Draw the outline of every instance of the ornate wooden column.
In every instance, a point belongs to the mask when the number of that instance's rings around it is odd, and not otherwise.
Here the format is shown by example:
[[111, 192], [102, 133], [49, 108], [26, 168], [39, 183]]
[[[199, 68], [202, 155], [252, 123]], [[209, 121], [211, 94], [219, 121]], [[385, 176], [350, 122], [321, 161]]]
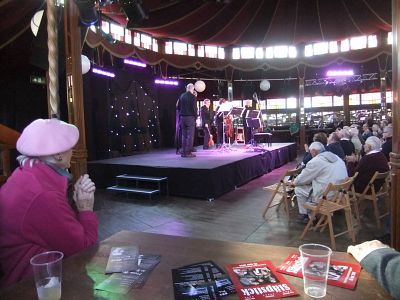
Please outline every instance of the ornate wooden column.
[[343, 111], [344, 113], [345, 125], [350, 126], [351, 120], [350, 114], [349, 99], [349, 95], [350, 95], [348, 91], [346, 90], [343, 95], [343, 106], [344, 110]]
[[297, 106], [297, 119], [299, 123], [300, 127], [299, 137], [300, 149], [303, 149], [303, 145], [306, 143], [305, 130], [305, 120], [304, 99], [305, 77], [305, 72], [306, 66], [302, 64], [297, 67], [298, 72], [299, 84], [299, 94]]
[[71, 164], [71, 171], [75, 179], [87, 172], [87, 155], [85, 129], [83, 95], [83, 88], [81, 62], [81, 42], [79, 26], [79, 12], [74, 0], [65, 0], [64, 18], [65, 42], [67, 95], [68, 115], [69, 122], [77, 126], [80, 132], [80, 136], [77, 144], [74, 149]]
[[388, 63], [389, 55], [385, 54], [381, 54], [381, 55], [377, 57], [379, 68], [380, 87], [381, 105], [381, 120], [383, 115], [387, 115], [386, 95], [387, 85], [386, 79], [387, 71], [387, 67]]
[[400, 250], [400, 118], [400, 110], [399, 93], [398, 89], [400, 88], [399, 65], [400, 61], [399, 43], [400, 39], [400, 0], [392, 0], [392, 30], [393, 34], [392, 57], [392, 89], [393, 93], [392, 114], [393, 123], [392, 153], [390, 153], [390, 162], [392, 169], [392, 180], [391, 211], [392, 231], [391, 233], [392, 245], [395, 249]]

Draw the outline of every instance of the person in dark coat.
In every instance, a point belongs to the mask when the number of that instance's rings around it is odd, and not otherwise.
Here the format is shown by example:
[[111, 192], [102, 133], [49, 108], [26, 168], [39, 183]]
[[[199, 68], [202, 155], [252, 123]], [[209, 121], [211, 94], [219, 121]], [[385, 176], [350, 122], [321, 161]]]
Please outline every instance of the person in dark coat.
[[364, 269], [374, 277], [384, 289], [386, 289], [394, 299], [400, 299], [400, 280], [397, 278], [400, 273], [400, 253], [377, 240], [368, 241], [355, 246], [348, 246], [347, 252], [353, 255], [356, 260], [360, 263], [363, 269]]
[[345, 156], [350, 156], [354, 154], [355, 154], [355, 147], [353, 143], [351, 141], [351, 135], [349, 129], [346, 127], [344, 127], [340, 132], [341, 138], [339, 142], [344, 152]]
[[382, 145], [382, 151], [388, 161], [390, 160], [389, 153], [392, 152], [392, 141], [393, 127], [391, 126], [385, 126], [383, 130], [383, 138], [385, 141]]
[[182, 133], [182, 157], [197, 157], [192, 152], [194, 140], [194, 136], [196, 124], [197, 109], [196, 100], [194, 93], [194, 85], [190, 83], [186, 88], [186, 92], [180, 95], [177, 109], [179, 110], [180, 114], [180, 126]]
[[203, 149], [209, 149], [209, 143], [211, 126], [211, 122], [212, 118], [211, 119], [210, 103], [210, 99], [204, 99], [203, 104], [204, 104], [201, 108], [200, 113], [201, 125], [203, 129], [204, 138], [203, 145]]
[[224, 142], [224, 124], [223, 126], [224, 120], [224, 112], [220, 111], [220, 108], [222, 104], [226, 102], [226, 99], [224, 98], [220, 98], [219, 100], [219, 104], [216, 109], [214, 119], [215, 117], [215, 121], [217, 128], [217, 148], [220, 148]]
[[[379, 138], [372, 136], [365, 141], [364, 148], [366, 154], [361, 159], [355, 170], [358, 174], [354, 181], [354, 188], [357, 193], [362, 193], [376, 171], [381, 172], [387, 172], [389, 169], [388, 161], [383, 153], [380, 149], [381, 145]], [[383, 183], [375, 181], [374, 186], [375, 186], [375, 190], [379, 190]]]
[[344, 160], [345, 159], [345, 155], [342, 147], [340, 144], [340, 138], [337, 132], [333, 132], [329, 135], [328, 140], [328, 145], [326, 146], [326, 150], [331, 152], [335, 154], [339, 157]]

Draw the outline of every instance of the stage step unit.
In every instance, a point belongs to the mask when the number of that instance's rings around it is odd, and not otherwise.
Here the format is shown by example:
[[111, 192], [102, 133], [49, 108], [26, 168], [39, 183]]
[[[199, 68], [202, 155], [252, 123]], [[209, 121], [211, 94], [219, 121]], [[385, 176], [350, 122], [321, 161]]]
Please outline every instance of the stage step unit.
[[[165, 192], [168, 197], [169, 193], [168, 182], [168, 177], [162, 177], [142, 176], [124, 174], [116, 176], [116, 185], [107, 188], [108, 190], [125, 192], [129, 193], [133, 193], [147, 195], [151, 198], [153, 194], [161, 194], [162, 188], [162, 183], [166, 184], [165, 185]], [[153, 188], [145, 187], [140, 187], [139, 184], [141, 182], [148, 182], [157, 184], [157, 189]], [[131, 181], [135, 182], [135, 187], [129, 186], [129, 182], [133, 182]]]

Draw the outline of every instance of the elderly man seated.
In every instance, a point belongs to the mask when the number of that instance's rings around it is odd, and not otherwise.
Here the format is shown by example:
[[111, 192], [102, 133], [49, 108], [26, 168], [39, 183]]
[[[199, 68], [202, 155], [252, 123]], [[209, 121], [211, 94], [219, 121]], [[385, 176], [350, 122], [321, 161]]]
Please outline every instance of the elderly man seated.
[[297, 176], [293, 182], [297, 199], [300, 214], [298, 222], [304, 224], [308, 222], [309, 218], [307, 210], [304, 207], [304, 203], [309, 202], [317, 203], [329, 183], [337, 183], [343, 181], [347, 176], [347, 172], [345, 164], [343, 160], [333, 153], [325, 150], [325, 148], [323, 144], [319, 142], [313, 142], [309, 147], [309, 151], [313, 158], [308, 162], [304, 170]]
[[[361, 159], [355, 170], [358, 174], [354, 181], [354, 188], [357, 193], [362, 193], [376, 171], [381, 172], [387, 172], [389, 169], [388, 162], [384, 154], [381, 150], [381, 142], [379, 138], [375, 136], [369, 136], [365, 142], [364, 146], [364, 150], [366, 154]], [[383, 183], [384, 182], [375, 182], [374, 184], [376, 190], [379, 190]]]

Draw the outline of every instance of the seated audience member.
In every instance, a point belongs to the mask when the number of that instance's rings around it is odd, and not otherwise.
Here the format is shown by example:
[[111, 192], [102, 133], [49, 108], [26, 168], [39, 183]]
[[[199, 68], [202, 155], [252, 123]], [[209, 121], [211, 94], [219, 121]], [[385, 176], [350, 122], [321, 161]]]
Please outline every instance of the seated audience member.
[[365, 142], [367, 138], [373, 135], [369, 128], [367, 123], [364, 123], [362, 127], [363, 132], [362, 134], [362, 138]]
[[346, 167], [343, 160], [342, 160], [336, 155], [326, 150], [323, 144], [319, 142], [314, 142], [310, 145], [309, 150], [313, 158], [308, 162], [306, 166], [298, 176], [294, 179], [293, 184], [295, 187], [295, 192], [297, 199], [300, 214], [299, 219], [299, 223], [307, 223], [309, 219], [308, 212], [304, 207], [304, 203], [309, 202], [317, 203], [329, 183], [339, 183], [347, 177]]
[[355, 154], [355, 148], [354, 144], [350, 141], [351, 137], [351, 135], [348, 127], [344, 127], [340, 132], [341, 138], [339, 142], [344, 152], [345, 156], [349, 156]]
[[384, 142], [382, 145], [382, 151], [388, 161], [390, 160], [389, 153], [392, 152], [392, 142], [393, 128], [390, 124], [389, 126], [386, 126], [383, 130], [383, 136]]
[[372, 134], [373, 136], [377, 136], [379, 138], [383, 137], [382, 136], [382, 132], [379, 125], [377, 124], [373, 124], [372, 127]]
[[359, 131], [356, 127], [352, 127], [351, 129], [350, 127], [351, 142], [353, 143], [355, 150], [355, 154], [358, 155], [361, 153], [363, 147], [361, 141], [359, 137]]
[[347, 252], [353, 255], [356, 260], [360, 263], [363, 268], [375, 278], [383, 288], [387, 290], [393, 298], [400, 299], [400, 280], [397, 278], [400, 273], [400, 253], [377, 240], [368, 241], [355, 246], [348, 246]]
[[[326, 146], [327, 142], [327, 136], [325, 132], [318, 132], [314, 134], [313, 138], [313, 142], [319, 142]], [[306, 144], [304, 145], [305, 149], [305, 154], [302, 161], [301, 166], [301, 167], [305, 167], [305, 166], [312, 158], [311, 154], [310, 154], [308, 145]]]
[[[366, 140], [364, 146], [364, 150], [366, 154], [361, 158], [355, 170], [358, 174], [354, 181], [354, 188], [357, 193], [361, 193], [365, 188], [376, 171], [381, 172], [387, 172], [389, 169], [388, 161], [383, 153], [380, 149], [382, 145], [378, 137], [372, 136]], [[375, 182], [375, 189], [378, 190], [382, 186], [382, 182]]]
[[12, 174], [0, 190], [0, 266], [5, 275], [1, 278], [0, 286], [7, 286], [17, 282], [31, 274], [30, 259], [35, 255], [43, 252], [55, 250], [63, 252], [66, 257], [74, 254], [96, 243], [98, 236], [98, 220], [93, 210], [95, 186], [87, 174], [80, 177], [70, 191], [71, 199], [68, 199], [68, 190], [72, 177], [68, 170], [72, 154], [72, 149], [79, 139], [79, 132], [76, 126], [54, 119], [37, 119], [28, 125], [23, 131], [17, 142], [17, 149], [21, 154], [17, 159], [20, 165]]
[[328, 139], [328, 143], [326, 147], [325, 147], [327, 151], [331, 152], [335, 154], [340, 158], [343, 160], [345, 159], [345, 155], [342, 147], [340, 143], [340, 137], [338, 133], [337, 132], [333, 132], [329, 135]]

